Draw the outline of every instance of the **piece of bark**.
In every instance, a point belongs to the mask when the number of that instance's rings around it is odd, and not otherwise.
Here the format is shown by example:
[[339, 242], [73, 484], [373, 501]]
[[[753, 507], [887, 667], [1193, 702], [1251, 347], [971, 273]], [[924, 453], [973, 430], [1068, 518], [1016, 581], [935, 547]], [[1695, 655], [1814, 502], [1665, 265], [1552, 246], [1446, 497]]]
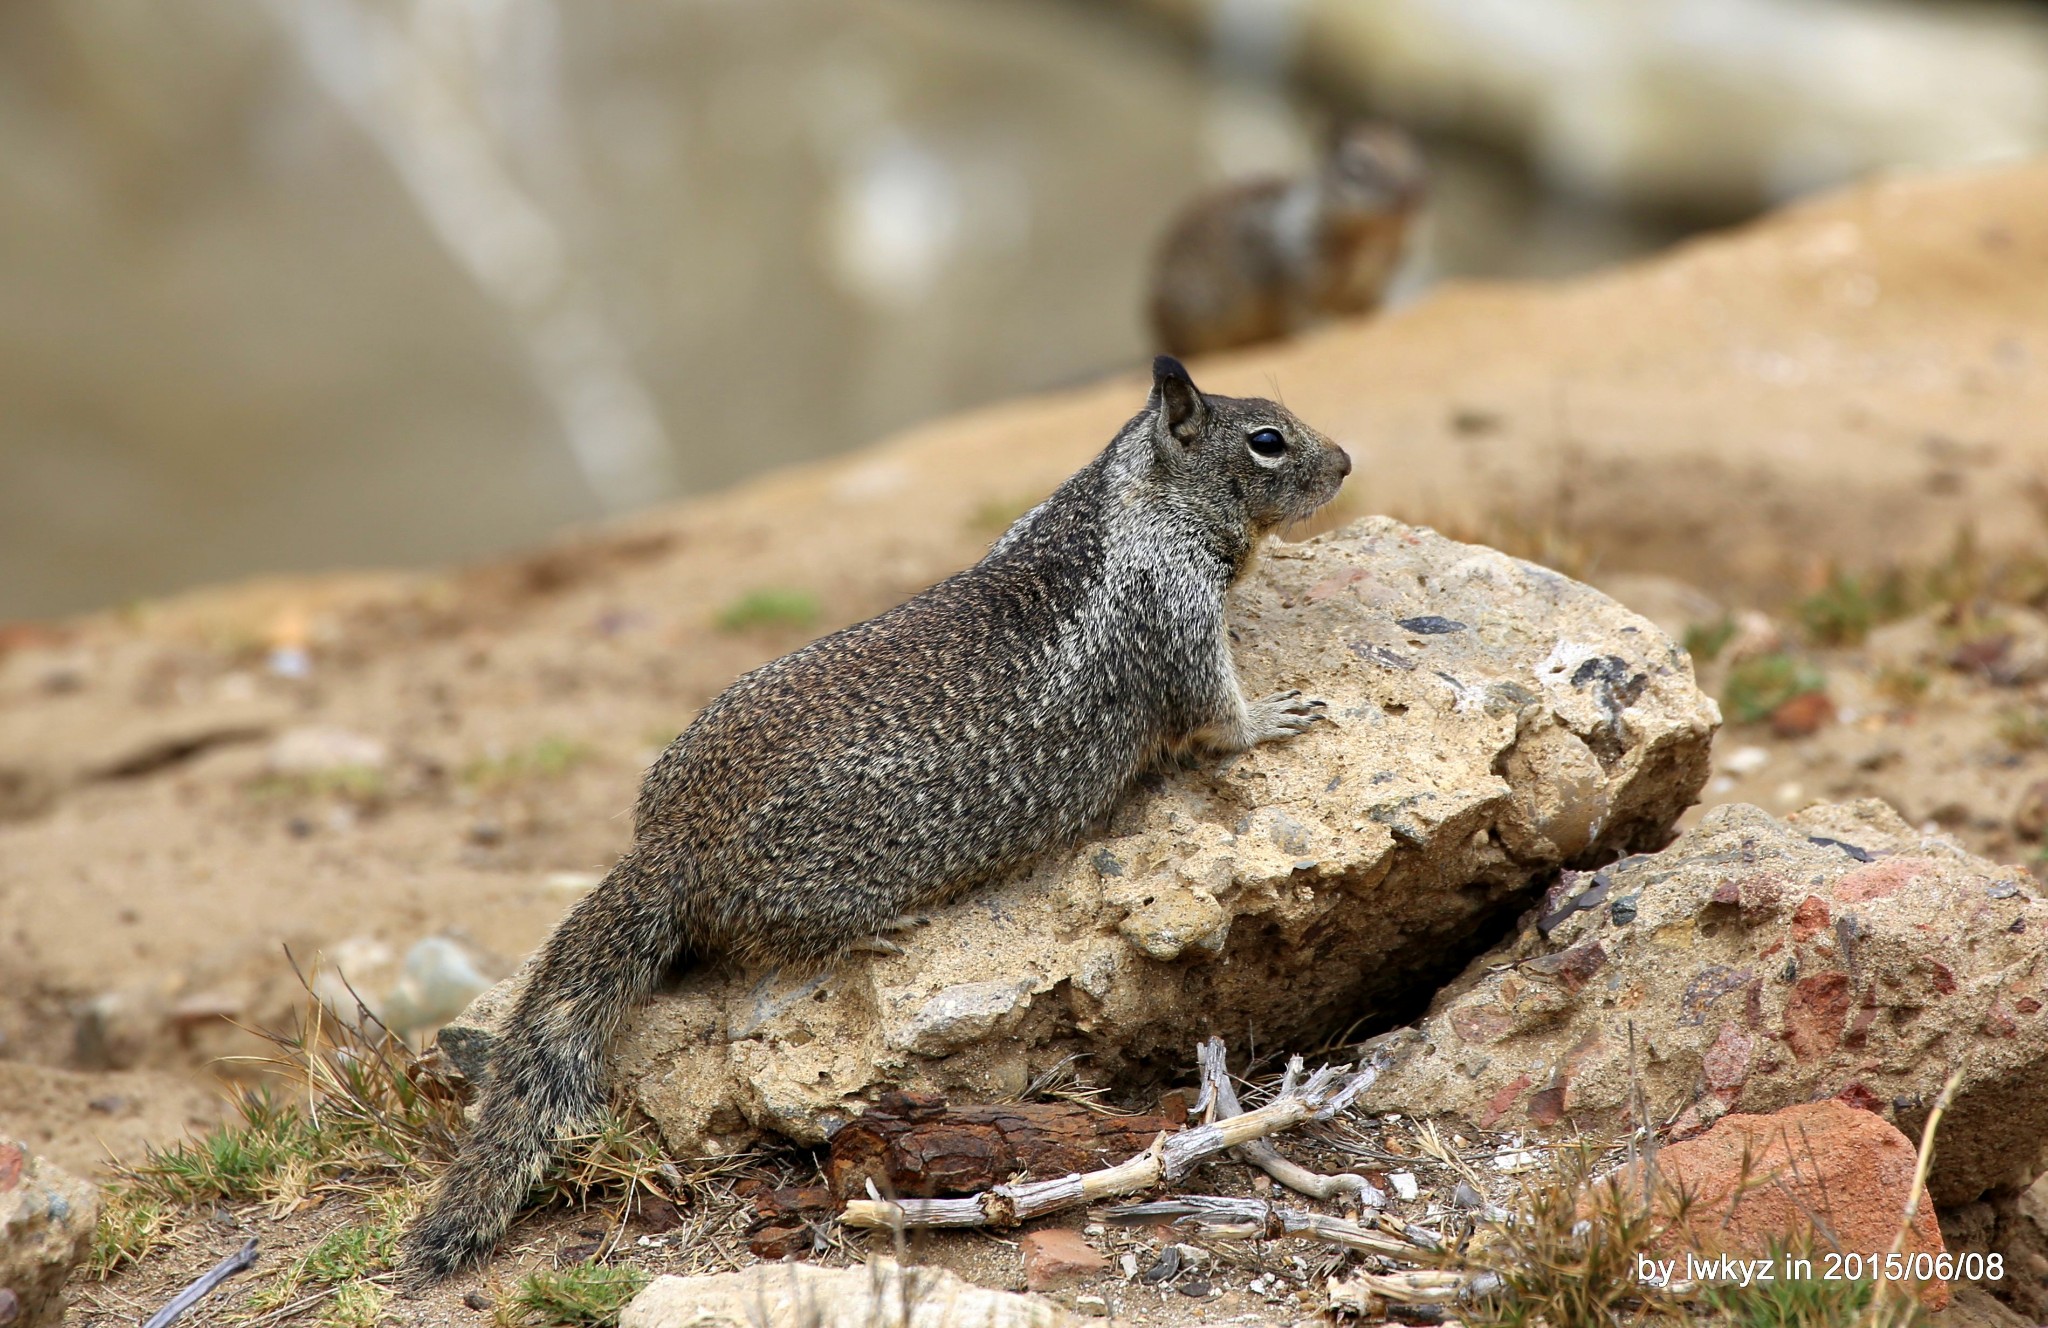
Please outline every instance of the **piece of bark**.
[[810, 1253], [815, 1245], [817, 1234], [830, 1219], [836, 1206], [828, 1189], [819, 1186], [773, 1187], [763, 1185], [744, 1196], [753, 1199], [754, 1216], [746, 1229], [749, 1251], [759, 1258], [777, 1260]]
[[1179, 1129], [1186, 1115], [1110, 1116], [1067, 1102], [949, 1106], [939, 1095], [887, 1092], [878, 1105], [841, 1128], [832, 1138], [827, 1174], [833, 1193], [842, 1199], [866, 1194], [869, 1183], [882, 1195], [923, 1198], [972, 1194], [1020, 1175], [1038, 1179], [1096, 1170], [1146, 1149], [1160, 1133]]

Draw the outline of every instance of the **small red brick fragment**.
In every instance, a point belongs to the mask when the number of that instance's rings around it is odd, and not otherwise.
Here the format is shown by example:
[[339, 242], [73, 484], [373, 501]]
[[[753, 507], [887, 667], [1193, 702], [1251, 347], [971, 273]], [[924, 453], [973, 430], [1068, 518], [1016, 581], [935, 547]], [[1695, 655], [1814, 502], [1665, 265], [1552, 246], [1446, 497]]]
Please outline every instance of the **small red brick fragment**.
[[0, 1194], [13, 1189], [18, 1185], [26, 1166], [26, 1156], [23, 1149], [17, 1144], [0, 1142]]
[[1864, 865], [1836, 880], [1830, 892], [1838, 902], [1853, 903], [1891, 896], [1910, 885], [1919, 875], [1938, 869], [1938, 865], [1929, 859], [1918, 857], [1896, 857]]
[[1526, 1111], [1529, 1120], [1538, 1127], [1547, 1128], [1556, 1124], [1564, 1116], [1566, 1089], [1565, 1084], [1555, 1084], [1531, 1095]]
[[1831, 927], [1831, 917], [1825, 902], [1816, 896], [1808, 895], [1794, 912], [1791, 922], [1791, 935], [1795, 944], [1802, 944]]
[[1588, 941], [1562, 951], [1537, 957], [1522, 965], [1525, 971], [1558, 979], [1569, 993], [1578, 991], [1609, 962], [1604, 949], [1597, 941]]
[[1755, 1039], [1745, 1034], [1734, 1023], [1724, 1023], [1713, 1045], [1702, 1057], [1702, 1071], [1708, 1088], [1726, 1104], [1733, 1105], [1748, 1077], [1750, 1061], [1755, 1049]]
[[1849, 978], [1843, 973], [1826, 973], [1802, 979], [1796, 983], [1785, 1010], [1784, 1040], [1798, 1060], [1803, 1061], [1830, 1054], [1840, 1045], [1847, 1021], [1851, 1000]]
[[1103, 1273], [1110, 1267], [1107, 1256], [1090, 1246], [1079, 1232], [1070, 1228], [1048, 1228], [1027, 1233], [1020, 1241], [1027, 1287], [1030, 1291], [1041, 1292], [1064, 1286], [1081, 1279]]
[[1501, 1089], [1488, 1102], [1486, 1108], [1479, 1121], [1480, 1129], [1491, 1129], [1496, 1121], [1507, 1112], [1519, 1095], [1531, 1085], [1532, 1079], [1527, 1074], [1519, 1076]]
[[1785, 887], [1777, 877], [1761, 876], [1743, 882], [1740, 887], [1740, 905], [1745, 921], [1753, 925], [1767, 919], [1781, 904]]
[[1873, 1091], [1860, 1081], [1852, 1081], [1834, 1096], [1836, 1100], [1858, 1110], [1873, 1112], [1882, 1116], [1884, 1109], [1883, 1100]]

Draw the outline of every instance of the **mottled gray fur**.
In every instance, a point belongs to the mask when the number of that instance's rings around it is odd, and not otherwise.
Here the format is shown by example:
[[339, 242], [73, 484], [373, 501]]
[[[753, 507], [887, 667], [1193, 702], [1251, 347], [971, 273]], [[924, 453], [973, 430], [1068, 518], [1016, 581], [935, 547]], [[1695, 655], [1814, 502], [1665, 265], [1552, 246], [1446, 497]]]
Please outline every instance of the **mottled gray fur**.
[[741, 677], [699, 714], [650, 771], [637, 806], [634, 845], [546, 942], [500, 1041], [473, 1135], [402, 1242], [404, 1271], [421, 1284], [483, 1259], [506, 1229], [559, 1140], [589, 1126], [603, 1110], [602, 1052], [625, 1016], [679, 962], [817, 962], [1083, 833], [1147, 767], [1191, 752], [1227, 753], [1299, 733], [1321, 716], [1321, 704], [1290, 693], [1247, 701], [1228, 650], [1224, 598], [1267, 531], [1310, 514], [1334, 496], [1351, 464], [1345, 453], [1271, 401], [1203, 396], [1177, 362], [1161, 357], [1149, 401], [1099, 456], [1010, 529], [980, 562], [873, 619], [828, 636]]

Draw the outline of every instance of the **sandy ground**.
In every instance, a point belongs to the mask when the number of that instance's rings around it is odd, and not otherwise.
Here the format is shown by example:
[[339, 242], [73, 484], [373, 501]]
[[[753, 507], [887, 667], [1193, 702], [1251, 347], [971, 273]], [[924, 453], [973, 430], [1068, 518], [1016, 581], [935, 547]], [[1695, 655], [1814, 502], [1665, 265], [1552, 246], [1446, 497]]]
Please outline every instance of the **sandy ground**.
[[[80, 621], [0, 627], [0, 1127], [80, 1170], [207, 1116], [206, 1066], [255, 1045], [236, 1025], [286, 1020], [300, 995], [285, 955], [351, 954], [372, 970], [430, 935], [458, 939], [489, 975], [507, 970], [623, 845], [640, 770], [734, 674], [829, 628], [862, 619], [976, 557], [1002, 525], [1095, 450], [1142, 398], [1139, 383], [1120, 380], [939, 423], [847, 460], [780, 473], [730, 493], [583, 533], [520, 560], [446, 572], [279, 581], [205, 592]], [[1884, 182], [1612, 274], [1566, 285], [1454, 288], [1400, 316], [1193, 368], [1210, 390], [1274, 393], [1353, 450], [1362, 464], [1333, 521], [1373, 509], [1495, 542], [1589, 576], [1682, 628], [1685, 604], [1782, 608], [1828, 568], [1932, 563], [1967, 525], [1992, 550], [2040, 540], [2048, 435], [2048, 163], [1990, 174]], [[2031, 691], [1947, 675], [1911, 705], [1851, 707], [1814, 737], [1783, 739], [1758, 726], [1723, 734], [1719, 758], [1754, 747], [1709, 793], [1785, 811], [1813, 799], [1876, 792], [2001, 857], [2029, 853], [2010, 828], [2022, 791], [2048, 772], [2048, 753], [2002, 739], [2001, 718]], [[815, 615], [722, 626], [721, 617], [758, 592], [799, 592]], [[287, 768], [307, 742], [327, 752], [375, 754], [310, 776]], [[1874, 676], [1865, 656], [1842, 651], [1822, 661], [1845, 678]]]

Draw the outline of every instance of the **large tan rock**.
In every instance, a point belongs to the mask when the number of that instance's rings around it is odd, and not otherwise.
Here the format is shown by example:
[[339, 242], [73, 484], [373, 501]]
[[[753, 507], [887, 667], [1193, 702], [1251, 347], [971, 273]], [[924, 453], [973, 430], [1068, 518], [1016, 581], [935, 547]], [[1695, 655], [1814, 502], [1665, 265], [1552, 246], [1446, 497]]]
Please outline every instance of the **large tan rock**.
[[2041, 953], [2048, 908], [2024, 872], [1976, 859], [1942, 836], [1915, 832], [1881, 802], [1815, 807], [1782, 821], [1744, 804], [1717, 808], [1663, 853], [1629, 858], [1590, 876], [1568, 875], [1520, 936], [1473, 962], [1413, 1030], [1391, 1040], [1393, 1059], [1365, 1101], [1369, 1109], [1457, 1117], [1484, 1127], [1621, 1128], [1638, 1082], [1653, 1120], [1686, 1135], [1733, 1108], [1754, 1114], [1831, 1096], [1878, 1111], [1915, 1140], [1949, 1072], [1962, 1071], [1956, 1098], [1942, 1125], [1931, 1193], [1945, 1207], [2026, 1182], [2048, 1137], [2048, 966]]
[[[1158, 780], [1132, 798], [1099, 838], [942, 912], [894, 957], [857, 956], [828, 971], [766, 975], [701, 972], [642, 1012], [615, 1047], [615, 1085], [656, 1121], [679, 1152], [728, 1147], [768, 1132], [815, 1143], [883, 1086], [906, 1085], [970, 1101], [1011, 1095], [1070, 1055], [1099, 1079], [1185, 1064], [1196, 1040], [1213, 1033], [1281, 1042], [1357, 1018], [1408, 1009], [1531, 902], [1532, 879], [1555, 866], [1659, 845], [1703, 782], [1716, 708], [1695, 689], [1688, 658], [1650, 624], [1592, 589], [1544, 569], [1384, 518], [1300, 545], [1275, 547], [1238, 596], [1233, 619], [1238, 659], [1253, 694], [1294, 686], [1327, 698], [1333, 722], [1290, 744], [1265, 746], [1225, 767]], [[499, 988], [442, 1037], [457, 1062], [476, 1070], [511, 988]]]
[[18, 1142], [0, 1137], [0, 1323], [10, 1328], [34, 1328], [39, 1324], [57, 1324], [63, 1317], [63, 1287], [72, 1270], [87, 1254], [99, 1209], [95, 1187], [32, 1155]]
[[621, 1313], [620, 1328], [868, 1328], [882, 1324], [906, 1328], [1073, 1328], [1075, 1317], [1047, 1300], [972, 1285], [948, 1270], [906, 1266], [878, 1257], [866, 1266], [827, 1269], [801, 1263], [760, 1265], [738, 1272], [687, 1277], [663, 1276], [650, 1283]]

